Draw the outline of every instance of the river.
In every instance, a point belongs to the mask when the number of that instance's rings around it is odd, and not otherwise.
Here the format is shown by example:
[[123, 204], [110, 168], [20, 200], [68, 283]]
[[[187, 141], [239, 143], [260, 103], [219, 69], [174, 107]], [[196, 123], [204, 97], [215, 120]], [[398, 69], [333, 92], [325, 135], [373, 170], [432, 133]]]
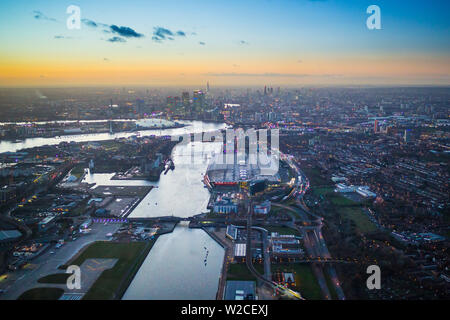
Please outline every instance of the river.
[[7, 141], [6, 140], [0, 141], [0, 153], [7, 152], [15, 152], [23, 149], [37, 147], [47, 145], [56, 145], [62, 142], [81, 142], [96, 141], [111, 140], [116, 138], [129, 137], [135, 135], [146, 136], [153, 135], [158, 136], [171, 135], [180, 135], [188, 133], [206, 132], [226, 128], [225, 123], [210, 123], [199, 121], [177, 121], [187, 126], [180, 128], [166, 129], [142, 130], [131, 132], [103, 133], [98, 133], [74, 135], [66, 135], [48, 138], [43, 137], [33, 138], [29, 138], [19, 142]]
[[[189, 229], [186, 223], [181, 222], [172, 233], [160, 236], [146, 258], [126, 292], [123, 299], [215, 299], [225, 250], [211, 238], [207, 233], [200, 229]], [[129, 217], [151, 217], [166, 216], [189, 217], [205, 211], [209, 198], [209, 192], [204, 186], [202, 180], [207, 167], [207, 163], [214, 152], [220, 152], [221, 143], [190, 142], [176, 145], [172, 153], [175, 169], [161, 175], [159, 182], [110, 180], [113, 174], [87, 174], [84, 178], [86, 182], [102, 185], [150, 185], [155, 186], [133, 211]], [[120, 137], [126, 137], [137, 134], [137, 132], [125, 132], [112, 134], [107, 133], [63, 136], [58, 138], [39, 138], [27, 139], [20, 143], [8, 142], [4, 141], [0, 142], [0, 152], [17, 151], [21, 149], [72, 141], [78, 142], [108, 140]], [[140, 131], [140, 135], [176, 135], [225, 129], [225, 124], [209, 123], [198, 121], [182, 121], [188, 126], [181, 128], [157, 130], [146, 130]], [[191, 164], [191, 155], [195, 155], [196, 162]]]
[[153, 247], [125, 293], [122, 299], [127, 300], [181, 300], [185, 299], [202, 300], [214, 300], [216, 296], [224, 254], [224, 249], [218, 244], [205, 232], [199, 229], [189, 229], [186, 222], [181, 222], [172, 233], [160, 236]]
[[[178, 300], [189, 299], [201, 300], [215, 299], [225, 250], [211, 238], [202, 229], [189, 229], [186, 223], [182, 221], [173, 232], [159, 237], [124, 295], [123, 299], [174, 299]], [[140, 203], [133, 211], [129, 217], [148, 217], [167, 216], [188, 217], [205, 211], [209, 198], [209, 192], [203, 185], [202, 178], [212, 153], [220, 151], [221, 143], [212, 143], [192, 142], [186, 145], [179, 144], [173, 149], [172, 158], [175, 164], [175, 170], [162, 175], [157, 185]], [[190, 154], [195, 155], [199, 161], [195, 164], [190, 163]]]

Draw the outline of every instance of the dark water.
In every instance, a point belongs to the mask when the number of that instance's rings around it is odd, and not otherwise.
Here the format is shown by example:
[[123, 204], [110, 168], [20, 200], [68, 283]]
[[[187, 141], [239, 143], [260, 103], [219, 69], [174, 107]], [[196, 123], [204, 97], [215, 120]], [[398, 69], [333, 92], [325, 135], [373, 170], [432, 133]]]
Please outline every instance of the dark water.
[[124, 301], [134, 299], [143, 300], [167, 300], [171, 299], [176, 300], [188, 299], [203, 300], [215, 300], [221, 271], [224, 254], [223, 248], [201, 229], [188, 229], [186, 222], [181, 222], [172, 233], [160, 236], [151, 250], [123, 297]]

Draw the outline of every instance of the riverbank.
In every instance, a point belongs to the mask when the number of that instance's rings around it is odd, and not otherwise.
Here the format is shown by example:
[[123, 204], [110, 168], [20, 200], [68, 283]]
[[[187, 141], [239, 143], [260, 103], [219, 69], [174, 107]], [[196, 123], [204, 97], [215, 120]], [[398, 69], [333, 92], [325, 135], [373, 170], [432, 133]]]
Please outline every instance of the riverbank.
[[209, 231], [208, 228], [202, 227], [201, 229], [203, 230], [225, 250], [224, 255], [219, 281], [219, 283], [216, 295], [216, 300], [223, 300], [224, 298], [225, 291], [227, 278], [228, 266], [232, 259], [233, 245], [231, 241], [225, 239], [221, 239], [216, 233]]
[[[34, 129], [32, 133], [28, 134], [12, 134], [3, 136], [2, 140], [9, 142], [22, 142], [27, 139], [34, 138], [52, 138], [65, 136], [93, 134], [116, 133], [133, 133], [144, 130], [154, 131], [155, 130], [161, 130], [183, 128], [187, 124], [177, 123], [166, 125], [140, 126], [136, 125], [139, 120], [135, 119], [127, 120], [109, 120], [103, 119], [89, 122], [86, 121], [82, 122], [73, 121], [56, 123], [52, 122], [40, 124], [34, 122], [30, 123], [10, 123], [0, 124], [6, 132], [25, 126], [33, 126]], [[90, 124], [98, 124], [103, 122], [105, 126], [101, 128], [95, 127], [89, 127]], [[118, 126], [108, 126], [108, 123], [114, 123], [123, 121], [124, 125]], [[125, 123], [130, 123], [135, 122], [135, 126], [125, 125]], [[63, 124], [78, 124], [82, 124], [83, 125], [67, 126]], [[148, 120], [161, 120], [157, 119], [149, 118]], [[51, 124], [58, 125], [52, 127]]]
[[199, 121], [183, 121], [183, 128], [149, 130], [148, 129], [131, 132], [123, 132], [91, 134], [75, 134], [49, 138], [40, 138], [36, 137], [28, 138], [20, 142], [13, 142], [2, 139], [0, 142], [0, 153], [7, 152], [17, 152], [21, 150], [48, 145], [57, 145], [63, 142], [89, 142], [109, 140], [113, 140], [117, 138], [125, 138], [138, 135], [143, 136], [153, 135], [158, 136], [177, 136], [185, 134], [194, 133], [215, 131], [223, 129], [228, 126], [224, 123], [210, 123]]

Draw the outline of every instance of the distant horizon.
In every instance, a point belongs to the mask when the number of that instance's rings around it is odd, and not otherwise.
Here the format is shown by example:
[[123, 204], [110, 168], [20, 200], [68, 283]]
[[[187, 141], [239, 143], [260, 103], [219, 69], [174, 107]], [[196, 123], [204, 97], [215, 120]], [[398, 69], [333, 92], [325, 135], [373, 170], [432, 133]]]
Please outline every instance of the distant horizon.
[[[145, 88], [150, 89], [172, 89], [176, 88], [183, 89], [183, 88], [190, 89], [202, 89], [206, 88], [206, 84], [200, 85], [169, 85], [163, 86], [138, 84], [136, 85], [128, 84], [118, 85], [79, 85], [57, 86], [0, 86], [0, 89], [80, 89], [84, 88], [93, 89], [112, 89], [133, 88], [137, 88], [141, 89]], [[269, 84], [269, 83], [265, 86], [274, 88], [289, 89], [314, 88], [450, 88], [450, 84], [390, 84], [392, 85], [384, 84], [363, 84], [359, 85], [351, 84], [317, 84], [287, 85]], [[262, 88], [266, 85], [218, 85], [212, 86], [210, 83], [210, 91], [214, 91], [216, 89], [253, 89]]]

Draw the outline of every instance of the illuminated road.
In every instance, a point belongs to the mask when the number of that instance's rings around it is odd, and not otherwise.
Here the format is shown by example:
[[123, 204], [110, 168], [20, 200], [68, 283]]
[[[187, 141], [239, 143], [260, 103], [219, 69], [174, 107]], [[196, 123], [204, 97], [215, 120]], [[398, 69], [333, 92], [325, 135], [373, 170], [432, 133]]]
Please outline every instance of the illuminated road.
[[[304, 226], [300, 227], [295, 224], [295, 217], [293, 217], [293, 227], [302, 232], [306, 249], [310, 258], [314, 260], [321, 260], [329, 262], [332, 258], [328, 250], [321, 231], [323, 224], [323, 218], [311, 212], [304, 202], [303, 197], [310, 186], [309, 181], [294, 162], [292, 156], [282, 154], [282, 157], [297, 174], [297, 176], [293, 190], [288, 196], [294, 199], [299, 208], [296, 208], [280, 204], [272, 204], [289, 210], [290, 210], [302, 218]], [[323, 294], [326, 299], [331, 299], [331, 295], [329, 289], [326, 284], [325, 278], [323, 272], [327, 272], [333, 284], [336, 293], [339, 300], [345, 300], [345, 296], [339, 282], [336, 271], [332, 265], [327, 265], [324, 269], [317, 263], [312, 264], [313, 271], [316, 275]], [[314, 220], [309, 219], [313, 216]]]
[[[283, 294], [296, 299], [304, 300], [300, 293], [294, 291], [281, 285], [276, 283], [269, 278], [269, 279], [260, 274], [256, 270], [253, 265], [252, 249], [251, 235], [252, 229], [252, 222], [253, 208], [251, 200], [247, 199], [248, 206], [247, 221], [247, 232], [246, 255], [246, 264], [249, 270], [256, 278], [260, 280], [266, 285], [270, 287], [275, 290], [277, 290]], [[266, 264], [266, 257], [268, 257], [268, 263], [270, 264], [270, 258], [268, 252], [264, 251], [265, 263]], [[269, 270], [271, 269], [269, 265]], [[266, 271], [266, 265], [265, 269]]]

